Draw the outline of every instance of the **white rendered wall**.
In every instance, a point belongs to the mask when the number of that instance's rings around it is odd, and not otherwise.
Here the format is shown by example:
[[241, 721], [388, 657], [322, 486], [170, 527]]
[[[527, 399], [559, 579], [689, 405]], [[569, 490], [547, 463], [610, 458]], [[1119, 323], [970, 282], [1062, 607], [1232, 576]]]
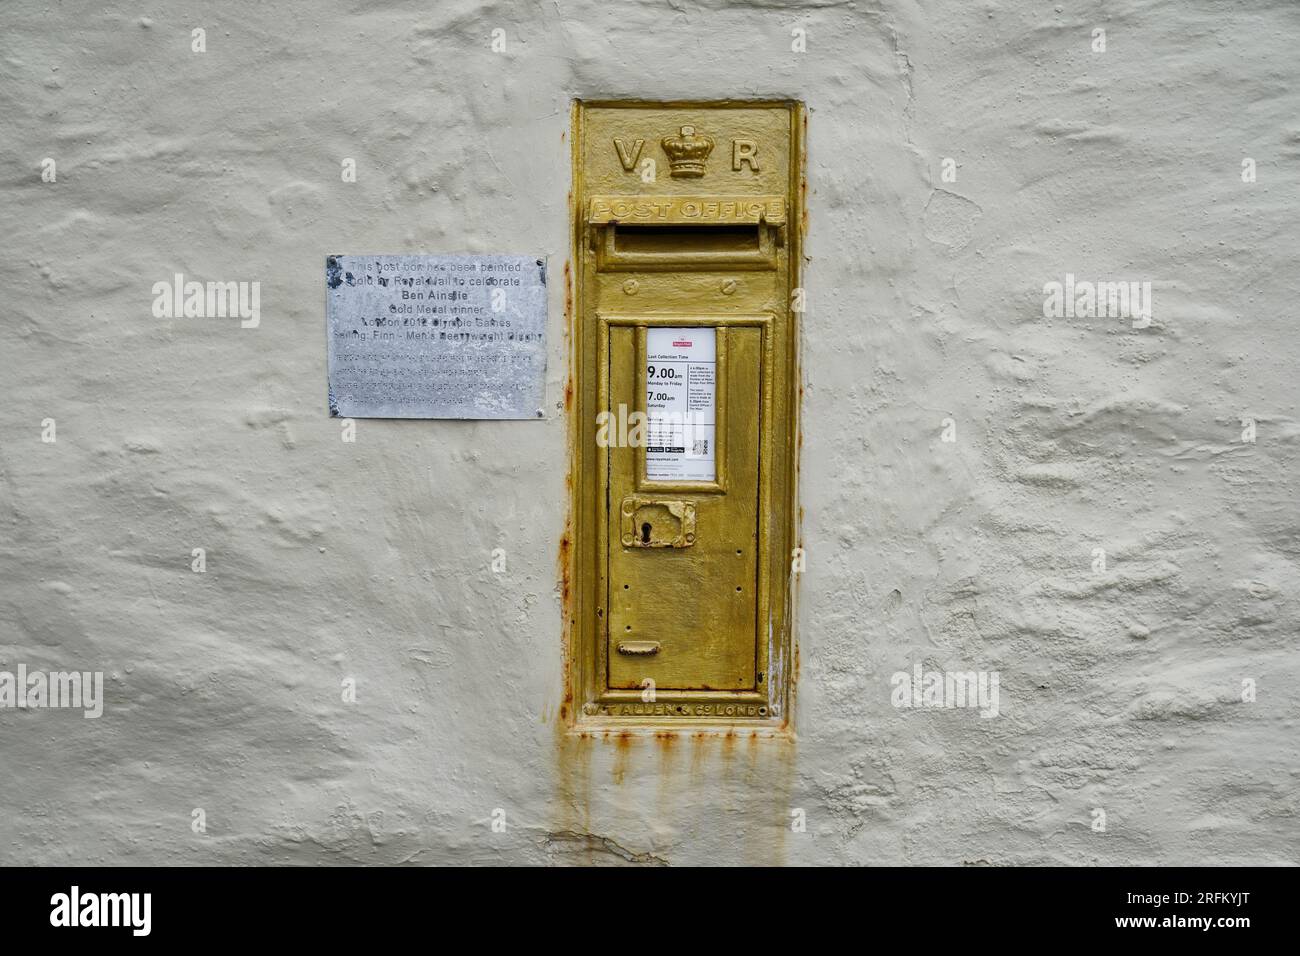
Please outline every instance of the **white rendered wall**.
[[[8, 0], [0, 14], [0, 182], [4, 400], [0, 412], [0, 668], [104, 671], [105, 712], [0, 709], [0, 863], [1072, 863], [1296, 862], [1300, 395], [1296, 292], [1300, 243], [1300, 7], [1274, 2], [711, 2], [59, 3]], [[568, 506], [564, 291], [572, 98], [790, 97], [809, 104], [801, 490], [807, 569], [798, 581], [796, 740], [564, 738], [558, 554]], [[545, 252], [552, 268], [547, 420], [536, 422], [361, 421], [350, 445], [326, 411], [323, 266], [327, 253]], [[260, 283], [260, 321], [154, 318], [152, 285], [173, 277]], [[890, 676], [914, 667], [999, 673], [999, 711], [894, 708]], [[1115, 317], [1044, 317], [1044, 285], [1077, 279], [1151, 282], [1150, 326]], [[506, 549], [507, 573], [491, 573], [492, 549]], [[206, 549], [206, 573], [191, 571], [192, 549]]]

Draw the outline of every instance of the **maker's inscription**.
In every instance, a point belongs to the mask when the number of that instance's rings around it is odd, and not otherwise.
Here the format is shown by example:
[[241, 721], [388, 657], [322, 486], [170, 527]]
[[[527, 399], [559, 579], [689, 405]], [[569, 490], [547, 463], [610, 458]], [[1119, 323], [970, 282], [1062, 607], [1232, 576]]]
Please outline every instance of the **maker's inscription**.
[[545, 372], [546, 266], [543, 256], [337, 256], [326, 259], [329, 398], [330, 415], [345, 417], [402, 418], [519, 419], [542, 417]]

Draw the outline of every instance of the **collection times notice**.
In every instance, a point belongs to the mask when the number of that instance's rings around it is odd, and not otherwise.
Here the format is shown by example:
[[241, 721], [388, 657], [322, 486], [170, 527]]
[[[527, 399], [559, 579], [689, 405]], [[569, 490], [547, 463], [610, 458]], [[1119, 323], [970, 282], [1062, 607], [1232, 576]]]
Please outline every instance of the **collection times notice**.
[[646, 476], [648, 480], [716, 481], [716, 329], [709, 327], [664, 328], [652, 327], [647, 330], [646, 408], [647, 416]]

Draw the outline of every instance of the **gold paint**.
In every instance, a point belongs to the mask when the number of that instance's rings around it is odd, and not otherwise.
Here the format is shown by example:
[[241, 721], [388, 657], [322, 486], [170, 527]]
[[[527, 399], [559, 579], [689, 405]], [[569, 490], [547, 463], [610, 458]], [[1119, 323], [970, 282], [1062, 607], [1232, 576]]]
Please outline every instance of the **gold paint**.
[[644, 145], [644, 139], [636, 139], [630, 147], [622, 139], [614, 138], [614, 144], [621, 164], [624, 170], [630, 172], [634, 170]]
[[[575, 730], [746, 728], [761, 735], [787, 734], [793, 646], [790, 606], [790, 553], [793, 546], [798, 404], [797, 317], [791, 310], [802, 239], [802, 109], [796, 102], [708, 102], [704, 103], [575, 103], [573, 140], [574, 368], [570, 694], [579, 706], [569, 708]], [[646, 409], [646, 329], [653, 327], [714, 327], [717, 350], [715, 481], [648, 481], [643, 447], [598, 446], [597, 412]], [[732, 161], [708, 162], [715, 145]], [[647, 166], [660, 171], [647, 182]]]
[[680, 129], [680, 136], [665, 137], [661, 142], [662, 147], [670, 159], [672, 177], [697, 178], [704, 177], [706, 170], [706, 161], [715, 144], [712, 138], [697, 134], [694, 126], [684, 124]]
[[733, 141], [732, 171], [740, 171], [746, 164], [755, 172], [760, 171], [759, 162], [757, 157], [758, 145], [754, 140], [738, 139]]

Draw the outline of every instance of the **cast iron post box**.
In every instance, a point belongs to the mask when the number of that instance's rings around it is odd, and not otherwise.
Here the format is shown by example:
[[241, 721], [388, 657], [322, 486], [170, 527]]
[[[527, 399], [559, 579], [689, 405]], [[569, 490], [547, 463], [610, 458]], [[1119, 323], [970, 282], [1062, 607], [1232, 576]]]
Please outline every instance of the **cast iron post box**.
[[580, 722], [784, 722], [791, 663], [791, 580], [797, 440], [796, 318], [802, 296], [797, 281], [802, 179], [800, 107], [792, 102], [722, 102], [714, 103], [577, 103], [574, 116], [575, 370], [573, 678]]

